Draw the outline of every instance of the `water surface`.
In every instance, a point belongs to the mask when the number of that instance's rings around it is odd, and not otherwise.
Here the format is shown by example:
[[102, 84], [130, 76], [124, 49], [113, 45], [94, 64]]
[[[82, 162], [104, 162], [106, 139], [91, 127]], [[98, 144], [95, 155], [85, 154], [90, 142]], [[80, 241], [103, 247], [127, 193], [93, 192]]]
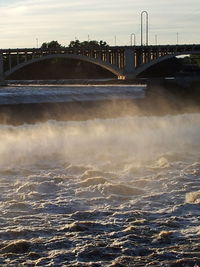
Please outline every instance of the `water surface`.
[[[186, 113], [184, 114], [157, 116], [125, 116], [116, 118], [94, 119], [83, 121], [61, 121], [51, 120], [44, 122], [32, 124], [22, 124], [18, 126], [6, 125], [0, 125], [0, 208], [0, 240], [0, 265], [5, 266], [198, 266], [200, 262], [200, 228], [199, 224], [200, 208], [200, 113]], [[27, 102], [26, 94], [29, 99], [35, 89], [29, 88], [30, 92], [17, 87], [0, 90], [3, 100], [13, 98], [12, 89], [18, 94], [22, 94]], [[36, 99], [40, 93], [44, 98], [43, 92], [37, 90]], [[52, 90], [60, 96], [63, 92]], [[111, 89], [103, 88], [103, 94]], [[123, 87], [119, 87], [118, 92], [122, 93]], [[89, 89], [91, 95], [93, 87]]]

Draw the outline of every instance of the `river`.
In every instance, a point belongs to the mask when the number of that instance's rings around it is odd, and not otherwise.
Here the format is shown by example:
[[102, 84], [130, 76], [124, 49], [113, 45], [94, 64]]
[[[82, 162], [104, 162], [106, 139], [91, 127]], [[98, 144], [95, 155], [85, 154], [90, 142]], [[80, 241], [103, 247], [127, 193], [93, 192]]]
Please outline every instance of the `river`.
[[[145, 115], [131, 114], [118, 116], [98, 117], [92, 116], [86, 120], [63, 120], [51, 119], [30, 123], [21, 122], [15, 125], [4, 123], [0, 124], [0, 208], [0, 266], [7, 266], [131, 266], [200, 266], [200, 112], [187, 112]], [[42, 85], [1, 87], [0, 92], [0, 104], [8, 105], [56, 102], [93, 102], [99, 100], [141, 99], [145, 97], [145, 87], [128, 85], [100, 86], [47, 86]]]

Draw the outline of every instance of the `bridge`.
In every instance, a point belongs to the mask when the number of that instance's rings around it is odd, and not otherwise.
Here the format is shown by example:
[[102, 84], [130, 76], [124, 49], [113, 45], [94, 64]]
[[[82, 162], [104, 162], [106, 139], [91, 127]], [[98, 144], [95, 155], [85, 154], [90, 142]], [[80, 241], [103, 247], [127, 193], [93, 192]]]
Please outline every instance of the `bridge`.
[[103, 68], [108, 70], [114, 74], [120, 79], [131, 79], [135, 78], [144, 71], [152, 66], [170, 58], [181, 55], [194, 54], [200, 54], [200, 44], [195, 44], [191, 45], [161, 45], [131, 46], [119, 46], [92, 48], [76, 49], [78, 48], [67, 48], [45, 49], [37, 48], [27, 49], [29, 48], [21, 49], [0, 49], [0, 83], [3, 83], [13, 73], [20, 69], [37, 62], [49, 59], [56, 58], [74, 59], [89, 62], [100, 66]]

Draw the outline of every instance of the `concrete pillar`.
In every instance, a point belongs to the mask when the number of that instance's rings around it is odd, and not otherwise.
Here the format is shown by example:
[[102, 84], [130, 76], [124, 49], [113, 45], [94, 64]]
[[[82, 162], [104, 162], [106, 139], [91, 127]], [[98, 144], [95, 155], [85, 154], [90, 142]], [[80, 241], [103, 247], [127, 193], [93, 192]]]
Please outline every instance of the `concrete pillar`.
[[10, 52], [9, 54], [9, 70], [11, 70], [12, 66], [12, 60]]
[[25, 53], [25, 61], [26, 63], [28, 59], [26, 58], [28, 58], [27, 54], [27, 50]]
[[136, 67], [140, 67], [143, 63], [143, 52], [141, 51], [137, 51], [136, 56]]
[[105, 59], [106, 58], [105, 62], [106, 61], [108, 63], [110, 63], [110, 54], [108, 50], [106, 53]]
[[158, 48], [155, 54], [155, 59], [158, 59], [159, 57], [159, 50]]
[[114, 63], [118, 68], [118, 51], [115, 51], [114, 58]]
[[18, 66], [20, 61], [19, 58], [19, 52], [17, 52], [17, 64]]
[[113, 51], [111, 51], [110, 56], [110, 64], [113, 64]]
[[120, 53], [120, 69], [123, 69], [124, 67], [124, 55], [122, 51]]
[[133, 64], [135, 70], [136, 67], [136, 55], [135, 50], [134, 48], [133, 55]]
[[127, 48], [126, 47], [124, 54], [125, 63], [124, 70], [124, 74], [127, 79], [130, 78], [132, 78], [133, 75], [135, 70], [134, 57], [135, 59], [134, 51], [133, 49]]
[[149, 63], [152, 59], [152, 54], [151, 49], [148, 49], [148, 61]]
[[3, 59], [3, 55], [0, 51], [0, 85], [4, 84], [5, 82], [4, 78], [4, 74]]
[[119, 52], [117, 52], [116, 57], [116, 65], [119, 69], [120, 67], [120, 56]]

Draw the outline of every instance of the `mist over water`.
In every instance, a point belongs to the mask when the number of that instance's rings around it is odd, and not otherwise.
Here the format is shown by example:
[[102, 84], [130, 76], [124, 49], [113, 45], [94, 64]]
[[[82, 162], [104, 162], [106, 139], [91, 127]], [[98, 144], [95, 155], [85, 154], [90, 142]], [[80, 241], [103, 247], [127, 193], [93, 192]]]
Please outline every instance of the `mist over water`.
[[198, 266], [200, 257], [200, 229], [199, 225], [200, 209], [200, 113], [186, 113], [182, 114], [157, 116], [125, 116], [116, 118], [98, 119], [93, 119], [85, 121], [62, 121], [50, 120], [45, 122], [32, 124], [23, 124], [18, 126], [0, 125], [0, 193], [0, 240], [0, 265], [17, 266], [21, 264], [33, 266]]
[[90, 164], [99, 165], [104, 164], [108, 161], [118, 162], [122, 162], [123, 160], [137, 163], [155, 159], [161, 155], [170, 152], [176, 152], [182, 154], [198, 151], [200, 143], [199, 133], [200, 129], [200, 118], [199, 114], [184, 114], [175, 116], [167, 115], [162, 117], [150, 116], [143, 117], [139, 116], [110, 119], [100, 119], [72, 122], [74, 121], [63, 122], [51, 121], [29, 125], [22, 125], [17, 127], [4, 125], [0, 127], [0, 137], [3, 141], [0, 148], [1, 167], [9, 166], [33, 164], [44, 158], [48, 161], [48, 159], [59, 160], [63, 160], [78, 164]]

